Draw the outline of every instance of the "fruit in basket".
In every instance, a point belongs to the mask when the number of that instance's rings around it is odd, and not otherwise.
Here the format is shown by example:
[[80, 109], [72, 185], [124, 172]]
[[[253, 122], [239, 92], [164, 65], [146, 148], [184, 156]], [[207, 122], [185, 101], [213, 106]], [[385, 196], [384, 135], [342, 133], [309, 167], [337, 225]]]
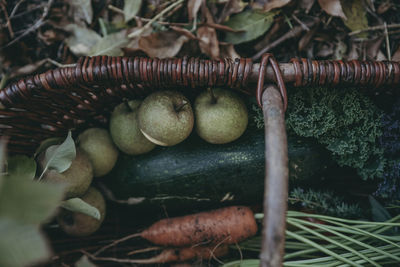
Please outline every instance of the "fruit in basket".
[[139, 128], [137, 117], [138, 110], [141, 103], [141, 100], [132, 100], [127, 102], [122, 103], [115, 108], [111, 116], [110, 121], [110, 133], [113, 140], [117, 147], [126, 154], [133, 155], [143, 154], [148, 152], [155, 148], [155, 144], [149, 141], [141, 132]]
[[139, 127], [144, 136], [154, 143], [163, 146], [172, 146], [181, 142], [189, 136], [193, 128], [194, 122], [194, 118], [192, 109], [188, 99], [183, 95], [176, 91], [158, 91], [145, 98], [139, 109], [138, 115]]
[[73, 236], [85, 236], [89, 235], [93, 233], [99, 229], [104, 219], [106, 212], [106, 207], [105, 200], [103, 196], [98, 190], [91, 186], [86, 193], [86, 194], [81, 197], [82, 200], [91, 205], [99, 210], [100, 214], [100, 220], [98, 220], [85, 214], [77, 212], [73, 212], [63, 209], [61, 211], [57, 216], [57, 220], [62, 230], [66, 233]]
[[89, 128], [79, 135], [78, 138], [79, 147], [86, 152], [92, 164], [94, 177], [98, 177], [106, 175], [114, 166], [117, 160], [118, 156], [118, 150], [115, 146], [112, 140], [110, 135], [107, 130], [99, 128]]
[[92, 181], [93, 177], [93, 170], [92, 165], [88, 156], [83, 150], [77, 149], [75, 158], [72, 162], [70, 167], [64, 172], [60, 173], [56, 170], [50, 170], [46, 171], [43, 177], [43, 181], [48, 182], [64, 183], [67, 185], [66, 194], [66, 198], [80, 197], [87, 191]]
[[194, 105], [194, 109], [196, 120], [196, 131], [198, 135], [209, 143], [218, 144], [223, 144], [231, 142], [240, 137], [244, 132], [248, 123], [248, 114], [246, 106], [239, 96], [233, 92], [228, 90], [215, 88], [217, 89], [214, 89], [202, 92], [196, 99]]

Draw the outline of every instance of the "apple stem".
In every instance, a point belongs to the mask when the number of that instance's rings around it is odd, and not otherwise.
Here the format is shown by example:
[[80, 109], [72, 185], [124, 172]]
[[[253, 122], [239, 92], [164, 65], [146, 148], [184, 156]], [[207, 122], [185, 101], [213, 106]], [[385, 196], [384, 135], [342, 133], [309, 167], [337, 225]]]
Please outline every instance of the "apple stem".
[[123, 102], [128, 110], [131, 111], [132, 111], [132, 109], [129, 104], [128, 102], [130, 102], [126, 99], [124, 99]]
[[212, 104], [216, 104], [217, 102], [217, 100], [214, 94], [213, 89], [209, 87], [208, 90], [211, 96], [211, 102]]
[[182, 100], [182, 102], [179, 106], [175, 107], [176, 112], [180, 112], [184, 106], [186, 106], [188, 103], [188, 101], [184, 100]]

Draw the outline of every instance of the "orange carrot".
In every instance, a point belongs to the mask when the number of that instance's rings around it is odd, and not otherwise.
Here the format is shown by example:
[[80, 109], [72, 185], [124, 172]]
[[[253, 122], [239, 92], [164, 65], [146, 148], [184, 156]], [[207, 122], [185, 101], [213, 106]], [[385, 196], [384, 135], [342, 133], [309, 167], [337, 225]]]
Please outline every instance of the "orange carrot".
[[240, 206], [232, 206], [211, 211], [194, 214], [181, 217], [171, 218], [161, 220], [155, 223], [141, 233], [141, 237], [157, 245], [177, 247], [188, 246], [199, 244], [215, 244], [219, 243], [232, 244], [242, 241], [256, 234], [257, 227], [253, 212], [248, 207]]

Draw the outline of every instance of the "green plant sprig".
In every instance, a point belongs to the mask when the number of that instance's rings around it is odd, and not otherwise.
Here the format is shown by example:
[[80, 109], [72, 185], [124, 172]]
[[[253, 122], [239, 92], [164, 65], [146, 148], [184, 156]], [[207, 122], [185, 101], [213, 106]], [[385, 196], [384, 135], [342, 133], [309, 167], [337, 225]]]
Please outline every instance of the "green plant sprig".
[[[397, 216], [385, 222], [377, 222], [345, 219], [336, 217], [316, 214], [311, 214], [295, 211], [288, 211], [287, 216], [287, 225], [291, 227], [286, 232], [286, 243], [285, 245], [286, 253], [284, 257], [284, 266], [298, 267], [303, 266], [381, 266], [384, 264], [399, 263], [400, 259], [400, 235], [396, 230], [400, 225], [400, 215]], [[243, 251], [261, 252], [261, 237], [257, 236], [240, 244], [239, 248]], [[259, 265], [259, 260], [253, 259], [248, 259], [240, 261], [233, 261], [223, 265], [228, 267], [235, 266], [243, 266], [247, 267]], [[320, 223], [308, 221], [308, 218], [316, 219]], [[264, 214], [256, 214], [256, 218], [262, 218]]]

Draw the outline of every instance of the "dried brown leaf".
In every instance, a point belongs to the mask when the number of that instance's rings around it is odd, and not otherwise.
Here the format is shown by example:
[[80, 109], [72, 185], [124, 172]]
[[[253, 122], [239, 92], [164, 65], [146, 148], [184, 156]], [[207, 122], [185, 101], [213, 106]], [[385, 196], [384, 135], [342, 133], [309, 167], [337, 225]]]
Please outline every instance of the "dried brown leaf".
[[234, 45], [230, 44], [226, 44], [228, 45], [221, 45], [220, 49], [221, 57], [224, 58], [230, 58], [234, 59], [236, 58], [240, 58], [240, 56], [236, 51], [234, 47]]
[[398, 47], [398, 48], [395, 52], [392, 57], [392, 61], [395, 61], [400, 62], [400, 47]]
[[267, 12], [273, 9], [282, 7], [288, 4], [292, 0], [256, 0], [254, 3], [253, 8], [260, 9], [261, 9], [266, 12]]
[[327, 13], [332, 16], [340, 17], [343, 19], [347, 19], [343, 11], [342, 6], [340, 0], [318, 0], [318, 2], [321, 8]]
[[181, 34], [189, 38], [190, 39], [195, 40], [199, 40], [199, 38], [195, 36], [192, 32], [184, 28], [176, 26], [170, 26], [169, 28], [174, 31], [176, 31], [176, 32]]
[[305, 13], [308, 14], [315, 2], [315, 0], [301, 0], [299, 4], [299, 6], [300, 8], [305, 10]]
[[247, 4], [240, 0], [228, 0], [223, 9], [221, 12], [221, 14], [217, 20], [216, 21], [217, 23], [221, 23], [226, 20], [225, 19], [233, 14], [235, 14], [241, 12]]
[[315, 34], [318, 27], [314, 27], [309, 31], [304, 34], [300, 40], [298, 44], [298, 50], [300, 51], [304, 51], [305, 49], [313, 38]]
[[188, 9], [188, 13], [189, 21], [193, 21], [192, 20], [197, 18], [197, 14], [201, 6], [202, 2], [202, 0], [189, 0], [187, 4]]
[[180, 50], [182, 46], [188, 39], [187, 37], [178, 33], [174, 31], [165, 31], [163, 32], [159, 32], [151, 34], [147, 36], [141, 37], [138, 42], [139, 48], [143, 51], [150, 57], [167, 58], [174, 57]]
[[197, 36], [201, 41], [199, 42], [199, 46], [202, 52], [203, 53], [209, 56], [210, 58], [215, 59], [219, 58], [220, 55], [219, 44], [216, 33], [216, 30], [213, 28], [205, 26], [201, 27], [199, 27], [197, 31]]

